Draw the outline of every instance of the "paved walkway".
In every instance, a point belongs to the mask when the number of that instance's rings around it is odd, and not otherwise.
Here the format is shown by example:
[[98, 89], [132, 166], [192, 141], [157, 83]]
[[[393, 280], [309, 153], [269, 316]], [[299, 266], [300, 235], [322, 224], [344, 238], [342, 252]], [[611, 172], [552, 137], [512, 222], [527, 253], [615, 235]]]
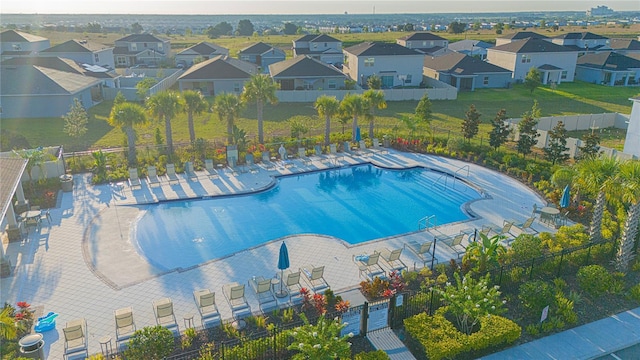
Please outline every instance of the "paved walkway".
[[[563, 359], [578, 359], [582, 360], [603, 358], [608, 359], [636, 360], [640, 358], [640, 348], [636, 345], [640, 344], [640, 307], [584, 325], [530, 342], [481, 358], [483, 360], [496, 360], [515, 359], [520, 360]], [[604, 356], [619, 351], [618, 356], [614, 357]], [[635, 348], [624, 350], [635, 345]]]
[[[181, 182], [171, 185], [165, 182], [159, 187], [149, 188], [145, 182], [139, 191], [107, 185], [91, 186], [87, 175], [76, 175], [73, 193], [63, 193], [56, 208], [51, 211], [53, 221], [50, 226], [45, 223], [40, 231], [32, 231], [26, 240], [6, 245], [6, 253], [14, 266], [13, 276], [0, 280], [0, 301], [14, 304], [18, 301], [26, 301], [43, 313], [53, 311], [59, 313], [57, 329], [44, 333], [45, 353], [52, 359], [62, 359], [64, 345], [62, 329], [67, 321], [84, 317], [88, 324], [89, 354], [100, 352], [99, 339], [107, 334], [115, 339], [114, 309], [133, 306], [135, 322], [138, 328], [155, 324], [151, 301], [169, 296], [173, 301], [175, 314], [183, 331], [183, 315], [198, 313], [192, 294], [195, 289], [208, 288], [220, 294], [223, 285], [233, 282], [245, 284], [253, 275], [275, 275], [280, 239], [221, 259], [215, 259], [191, 268], [160, 271], [149, 264], [137, 252], [129, 237], [130, 227], [149, 205], [160, 200], [210, 196], [250, 191], [268, 186], [276, 175], [314, 170], [368, 161], [383, 166], [400, 168], [420, 165], [452, 173], [467, 164], [460, 161], [432, 156], [391, 151], [387, 154], [375, 153], [371, 156], [348, 156], [333, 163], [325, 163], [316, 158], [308, 165], [294, 159], [295, 166], [290, 168], [278, 167], [272, 170], [262, 168], [256, 173], [241, 173], [223, 172], [218, 179], [209, 179], [203, 172], [197, 181], [189, 181], [180, 174]], [[380, 247], [399, 248], [409, 240], [425, 241], [437, 234], [454, 234], [464, 229], [478, 228], [489, 223], [501, 225], [504, 219], [524, 220], [530, 216], [532, 203], [543, 203], [536, 193], [513, 179], [471, 163], [468, 179], [486, 196], [466, 205], [464, 209], [477, 216], [471, 220], [440, 226], [431, 232], [420, 231], [368, 242], [354, 246], [335, 238], [319, 235], [292, 236], [286, 238], [293, 270], [308, 264], [325, 266], [324, 277], [336, 294], [358, 288], [361, 280], [357, 266], [351, 261], [354, 255], [372, 252]], [[223, 296], [215, 296], [223, 319], [231, 319], [231, 311]], [[413, 253], [404, 251], [401, 260], [411, 267], [421, 267], [422, 263]], [[439, 246], [435, 254], [442, 263], [455, 256]], [[259, 313], [258, 298], [248, 290], [247, 298], [254, 313]], [[538, 230], [552, 230], [537, 222], [533, 226]], [[281, 306], [286, 306], [286, 298], [279, 301]], [[432, 187], [439, 192], [439, 184]], [[200, 325], [200, 319], [196, 317], [195, 323]]]
[[385, 351], [391, 360], [414, 360], [416, 359], [404, 344], [389, 327], [384, 329], [371, 332], [367, 334], [367, 337], [376, 349]]

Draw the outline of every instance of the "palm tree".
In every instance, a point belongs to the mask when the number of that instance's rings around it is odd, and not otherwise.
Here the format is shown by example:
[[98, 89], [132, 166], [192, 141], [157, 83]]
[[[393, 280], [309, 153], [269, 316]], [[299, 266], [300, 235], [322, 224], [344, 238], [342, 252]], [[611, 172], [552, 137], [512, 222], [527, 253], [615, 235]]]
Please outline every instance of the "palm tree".
[[375, 109], [383, 109], [387, 108], [387, 104], [385, 100], [385, 93], [381, 90], [376, 90], [370, 89], [363, 93], [363, 97], [368, 100], [369, 109], [369, 137], [371, 140], [374, 136], [374, 127]]
[[16, 338], [18, 331], [18, 327], [16, 321], [12, 315], [13, 309], [9, 306], [5, 306], [0, 313], [0, 339], [11, 340]]
[[501, 235], [496, 235], [490, 238], [486, 235], [482, 233], [478, 233], [480, 237], [480, 241], [471, 242], [467, 248], [462, 261], [468, 260], [477, 264], [477, 271], [482, 274], [486, 271], [489, 264], [495, 265], [499, 265], [499, 261], [506, 252], [506, 248], [499, 242], [505, 237]]
[[127, 134], [128, 152], [128, 160], [130, 165], [135, 165], [136, 161], [136, 149], [135, 145], [136, 141], [136, 134], [134, 129], [134, 125], [147, 123], [144, 107], [134, 103], [124, 102], [113, 106], [107, 122], [112, 126], [118, 127]]
[[328, 146], [330, 143], [330, 129], [331, 117], [338, 113], [340, 105], [339, 101], [333, 96], [322, 95], [316, 99], [314, 106], [317, 111], [319, 116], [325, 118], [325, 146]]
[[246, 103], [252, 102], [256, 102], [257, 109], [258, 131], [258, 139], [259, 143], [264, 143], [263, 120], [263, 112], [265, 101], [275, 105], [278, 101], [276, 94], [277, 86], [273, 81], [269, 75], [263, 74], [256, 74], [250, 78], [250, 79], [245, 85], [241, 97], [242, 101]]
[[638, 230], [638, 226], [640, 215], [640, 162], [633, 160], [629, 160], [621, 163], [616, 183], [620, 185], [615, 188], [621, 195], [621, 200], [629, 206], [625, 223], [614, 263], [617, 271], [626, 273], [629, 263], [634, 257], [633, 250]]
[[239, 97], [231, 93], [221, 93], [214, 98], [213, 110], [217, 113], [220, 120], [222, 121], [226, 120], [227, 124], [227, 138], [229, 144], [234, 144], [234, 137], [233, 133], [234, 125], [234, 121], [239, 115], [242, 105]]
[[368, 102], [363, 96], [355, 94], [347, 94], [343, 99], [340, 104], [340, 111], [346, 115], [347, 114], [352, 117], [353, 121], [352, 126], [352, 141], [356, 142], [356, 134], [358, 126], [358, 117], [366, 114], [368, 109]]
[[171, 119], [181, 111], [182, 103], [179, 94], [173, 91], [162, 91], [150, 97], [147, 101], [147, 108], [150, 114], [160, 119], [164, 119], [165, 125], [165, 133], [167, 145], [167, 150], [170, 157], [173, 152], [172, 131], [171, 126]]
[[193, 116], [195, 114], [200, 114], [208, 109], [208, 103], [205, 99], [203, 95], [198, 91], [192, 90], [185, 90], [182, 94], [184, 101], [184, 109], [188, 116], [188, 124], [191, 144], [196, 140], [194, 125]]
[[607, 196], [614, 185], [614, 180], [619, 170], [620, 164], [614, 157], [601, 157], [599, 158], [582, 160], [577, 165], [577, 171], [576, 184], [580, 190], [583, 190], [592, 194], [597, 194], [595, 203], [593, 209], [593, 213], [590, 228], [590, 241], [595, 242], [601, 240], [601, 233], [603, 214], [606, 206]]

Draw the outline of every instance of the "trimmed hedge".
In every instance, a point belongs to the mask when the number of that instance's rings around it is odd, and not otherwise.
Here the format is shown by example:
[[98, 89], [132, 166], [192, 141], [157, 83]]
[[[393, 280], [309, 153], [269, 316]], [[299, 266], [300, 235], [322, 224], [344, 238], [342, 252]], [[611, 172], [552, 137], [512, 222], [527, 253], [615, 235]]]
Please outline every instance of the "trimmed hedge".
[[404, 320], [405, 328], [410, 337], [422, 346], [419, 350], [431, 360], [450, 359], [464, 353], [491, 348], [502, 347], [515, 341], [520, 337], [522, 331], [519, 325], [509, 319], [495, 315], [480, 319], [480, 330], [470, 335], [466, 335], [459, 331], [444, 315], [448, 309], [444, 307], [437, 310], [434, 316], [429, 316], [425, 312]]

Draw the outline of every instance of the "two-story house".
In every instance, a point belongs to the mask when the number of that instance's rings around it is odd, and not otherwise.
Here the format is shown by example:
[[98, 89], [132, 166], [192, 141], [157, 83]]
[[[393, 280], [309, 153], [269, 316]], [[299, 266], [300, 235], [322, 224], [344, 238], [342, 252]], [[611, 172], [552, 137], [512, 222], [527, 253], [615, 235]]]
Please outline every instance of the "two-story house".
[[389, 88], [407, 86], [419, 86], [422, 81], [422, 71], [423, 67], [424, 53], [398, 44], [371, 42], [364, 42], [344, 49], [345, 61], [343, 65], [343, 72], [353, 80], [362, 86], [366, 86], [367, 80], [370, 76], [375, 75], [381, 78], [383, 88]]
[[114, 48], [109, 46], [84, 40], [70, 40], [40, 52], [39, 56], [46, 57], [58, 57], [71, 59], [80, 64], [95, 65], [109, 69], [115, 69], [113, 50]]
[[426, 54], [437, 56], [446, 53], [446, 49], [448, 48], [448, 40], [432, 33], [428, 32], [415, 32], [415, 33], [402, 37], [396, 40], [396, 43], [407, 48], [416, 50]]
[[115, 63], [116, 67], [129, 67], [137, 64], [151, 66], [156, 66], [167, 60], [170, 54], [170, 40], [157, 37], [151, 34], [132, 34], [115, 41], [115, 47], [113, 50]]
[[175, 61], [177, 65], [181, 65], [184, 67], [189, 67], [194, 64], [194, 60], [198, 59], [204, 61], [220, 55], [229, 55], [229, 49], [220, 46], [209, 42], [201, 42], [181, 51], [175, 55]]
[[297, 57], [276, 63], [270, 65], [269, 71], [271, 76], [280, 86], [280, 90], [334, 90], [343, 89], [345, 86], [346, 75], [334, 66], [323, 62], [309, 56], [297, 56]]
[[50, 47], [50, 43], [49, 39], [42, 37], [14, 30], [7, 30], [0, 32], [0, 54], [2, 61], [13, 57], [30, 56], [35, 54]]
[[221, 55], [216, 57], [196, 64], [187, 70], [178, 78], [178, 82], [180, 91], [189, 90], [198, 90], [203, 94], [209, 96], [214, 96], [222, 92], [240, 94], [242, 91], [245, 83], [254, 75], [258, 73], [258, 66], [252, 63], [232, 58], [225, 55]]
[[268, 73], [270, 64], [285, 60], [286, 56], [285, 52], [282, 50], [271, 46], [262, 42], [259, 42], [239, 51], [238, 57], [240, 60], [255, 64], [259, 67], [262, 73]]
[[601, 50], [609, 49], [609, 45], [610, 39], [600, 35], [589, 32], [572, 32], [559, 35], [550, 39], [551, 42], [555, 44], [562, 45], [571, 49], [578, 51], [579, 55], [582, 55], [589, 52], [593, 52]]
[[293, 57], [304, 56], [309, 56], [325, 63], [337, 65], [343, 63], [342, 42], [326, 34], [318, 35], [312, 35], [310, 34], [293, 41]]
[[487, 49], [487, 62], [512, 71], [515, 81], [524, 81], [526, 75], [533, 66], [541, 72], [542, 76], [541, 80], [544, 85], [553, 82], [558, 84], [562, 82], [573, 82], [578, 52], [578, 51], [551, 42], [540, 38], [526, 38], [528, 39], [519, 40]]

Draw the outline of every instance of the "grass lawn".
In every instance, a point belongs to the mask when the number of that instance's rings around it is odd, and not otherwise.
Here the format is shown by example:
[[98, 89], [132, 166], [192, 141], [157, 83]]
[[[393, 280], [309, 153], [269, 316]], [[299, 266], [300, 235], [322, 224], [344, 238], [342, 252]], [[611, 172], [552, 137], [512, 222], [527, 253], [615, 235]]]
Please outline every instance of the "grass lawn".
[[[544, 116], [590, 113], [617, 112], [629, 114], [631, 110], [631, 103], [628, 99], [638, 93], [638, 88], [613, 88], [578, 82], [561, 84], [555, 91], [545, 87], [537, 88], [532, 94], [519, 84], [510, 89], [488, 89], [459, 93], [457, 101], [433, 101], [434, 118], [432, 126], [437, 134], [450, 131], [453, 136], [459, 136], [462, 120], [470, 105], [474, 104], [483, 117], [479, 136], [486, 138], [490, 127], [489, 122], [501, 108], [505, 108], [509, 117], [519, 117], [522, 113], [531, 109], [534, 99], [538, 100]], [[118, 147], [124, 143], [124, 135], [120, 130], [110, 127], [106, 122], [111, 106], [111, 102], [104, 102], [89, 110], [91, 116], [88, 133], [80, 139], [72, 139], [63, 132], [64, 121], [60, 118], [2, 119], [1, 128], [24, 135], [31, 146], [63, 145], [70, 150], [93, 148]], [[323, 134], [323, 120], [319, 119], [312, 103], [281, 103], [274, 106], [266, 106], [264, 114], [266, 138], [290, 135], [290, 130], [287, 120], [295, 116], [307, 116], [310, 130], [309, 136]], [[399, 119], [402, 114], [412, 114], [418, 101], [389, 102], [387, 108], [376, 112], [376, 130], [395, 135], [397, 130], [400, 135], [405, 131]], [[196, 136], [224, 143], [226, 128], [213, 112], [195, 116]], [[164, 125], [157, 119], [150, 119], [149, 124], [138, 128], [138, 145], [155, 144], [155, 132], [158, 127], [164, 139]], [[250, 104], [242, 112], [236, 124], [247, 131], [249, 139], [255, 139], [257, 130], [255, 105]], [[172, 120], [174, 143], [188, 142], [188, 133], [186, 115], [181, 114]], [[604, 145], [621, 148], [624, 138], [624, 132], [611, 131]], [[343, 126], [335, 119], [331, 127], [334, 132], [342, 130]], [[350, 131], [350, 123], [345, 125], [345, 130]], [[366, 133], [366, 124], [361, 123], [362, 129]]]

